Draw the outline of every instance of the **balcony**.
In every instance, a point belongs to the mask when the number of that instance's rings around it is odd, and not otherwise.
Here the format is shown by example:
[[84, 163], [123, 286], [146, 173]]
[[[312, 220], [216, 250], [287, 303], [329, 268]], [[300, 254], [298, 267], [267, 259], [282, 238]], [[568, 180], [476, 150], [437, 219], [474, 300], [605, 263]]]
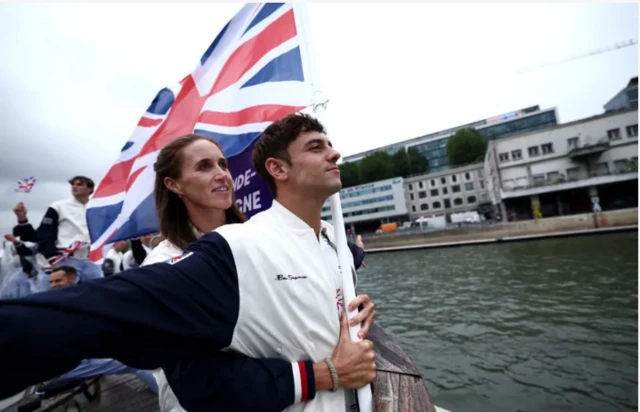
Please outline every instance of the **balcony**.
[[500, 191], [500, 197], [504, 199], [535, 195], [539, 194], [573, 189], [592, 186], [614, 183], [634, 179], [638, 179], [637, 167], [630, 166], [630, 167], [613, 171], [602, 169], [587, 173], [583, 172], [569, 176], [562, 174], [554, 179], [540, 179], [536, 180], [530, 179], [527, 184], [522, 184], [509, 187], [503, 187]]
[[567, 154], [570, 159], [574, 160], [583, 160], [595, 155], [599, 155], [609, 149], [610, 144], [607, 138], [603, 138], [594, 143], [589, 142], [582, 144], [578, 142], [569, 145], [569, 149]]

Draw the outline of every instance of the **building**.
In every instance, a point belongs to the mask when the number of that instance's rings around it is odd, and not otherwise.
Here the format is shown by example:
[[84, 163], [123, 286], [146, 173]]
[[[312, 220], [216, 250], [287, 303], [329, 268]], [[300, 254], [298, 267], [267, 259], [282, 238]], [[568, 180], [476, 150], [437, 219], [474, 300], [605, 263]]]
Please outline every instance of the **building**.
[[419, 151], [428, 160], [425, 172], [430, 173], [443, 171], [449, 169], [449, 162], [446, 152], [446, 147], [449, 137], [459, 130], [466, 128], [474, 128], [490, 140], [494, 140], [512, 136], [516, 134], [534, 131], [557, 125], [557, 117], [555, 108], [540, 110], [539, 106], [533, 106], [520, 110], [474, 122], [411, 139], [352, 155], [342, 158], [346, 162], [357, 162], [366, 156], [377, 151], [384, 151], [391, 155], [401, 149], [406, 150], [413, 147]]
[[484, 179], [484, 163], [479, 163], [458, 168], [406, 178], [404, 182], [406, 201], [409, 206], [409, 215], [412, 220], [425, 216], [440, 215], [447, 215], [454, 213], [470, 211], [474, 210], [483, 213], [483, 205], [490, 204], [490, 200]]
[[[340, 196], [344, 221], [347, 227], [354, 232], [374, 232], [381, 224], [394, 222], [401, 223], [409, 220], [408, 211], [405, 198], [403, 178], [393, 178], [372, 183], [341, 189]], [[328, 221], [332, 221], [331, 208], [328, 199], [322, 209], [321, 218]]]
[[614, 111], [538, 131], [490, 141], [484, 164], [486, 186], [492, 203], [502, 216], [506, 215], [508, 220], [529, 219], [534, 218], [534, 210], [539, 210], [543, 217], [592, 212], [595, 204], [603, 211], [628, 207], [637, 207], [638, 108]]
[[634, 76], [629, 82], [625, 88], [618, 93], [608, 102], [604, 106], [605, 112], [609, 112], [613, 111], [637, 108], [638, 106], [638, 78]]

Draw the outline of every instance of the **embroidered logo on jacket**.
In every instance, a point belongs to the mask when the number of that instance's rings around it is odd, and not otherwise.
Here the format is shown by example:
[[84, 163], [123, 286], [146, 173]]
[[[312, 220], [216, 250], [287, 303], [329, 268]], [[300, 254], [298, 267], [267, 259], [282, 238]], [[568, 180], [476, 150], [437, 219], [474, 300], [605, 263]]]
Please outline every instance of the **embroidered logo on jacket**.
[[193, 254], [193, 252], [189, 252], [189, 253], [171, 258], [165, 261], [167, 263], [171, 265], [173, 265], [187, 258]]
[[292, 280], [307, 279], [307, 276], [295, 276], [290, 274], [288, 275], [284, 275], [278, 274], [275, 279], [275, 280], [279, 281], [284, 280]]

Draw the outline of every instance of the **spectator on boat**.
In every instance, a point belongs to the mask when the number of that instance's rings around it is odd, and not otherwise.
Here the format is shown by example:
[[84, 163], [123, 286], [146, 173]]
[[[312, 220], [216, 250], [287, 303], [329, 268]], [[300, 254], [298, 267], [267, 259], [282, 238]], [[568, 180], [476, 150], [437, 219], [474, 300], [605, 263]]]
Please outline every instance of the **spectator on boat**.
[[[217, 370], [231, 373], [215, 374], [219, 383], [236, 390], [233, 397], [203, 379], [191, 394], [184, 392], [179, 398], [195, 401], [202, 410], [212, 410], [206, 396], [194, 392], [207, 390], [210, 398], [216, 398], [213, 409], [243, 410], [237, 404], [263, 400], [254, 410], [282, 410], [300, 401], [319, 412], [351, 409], [355, 389], [370, 383], [375, 377], [373, 345], [369, 341], [351, 342], [341, 296], [341, 269], [332, 243], [334, 227], [321, 221], [320, 213], [325, 200], [340, 189], [339, 169], [335, 166], [340, 155], [332, 149], [321, 124], [309, 116], [295, 114], [275, 123], [267, 128], [256, 144], [254, 166], [269, 185], [276, 197], [271, 208], [255, 216], [248, 223], [226, 225], [223, 211], [205, 221], [223, 225], [197, 239], [193, 231], [183, 233], [194, 238], [182, 255], [166, 262], [135, 269], [97, 281], [78, 285], [58, 294], [46, 293], [9, 302], [0, 302], [0, 322], [8, 333], [0, 334], [0, 367], [14, 368], [28, 359], [39, 364], [38, 368], [15, 371], [9, 384], [0, 387], [0, 395], [15, 393], [15, 389], [45, 378], [84, 357], [112, 356], [133, 366], [144, 368], [168, 367], [186, 359], [210, 359], [219, 354], [233, 356], [238, 352], [254, 357], [274, 356], [280, 359], [263, 359], [258, 365], [245, 359], [243, 367], [224, 362]], [[219, 154], [216, 161], [200, 150], [194, 150], [192, 164], [182, 166], [181, 170], [188, 170], [192, 184], [183, 186], [178, 179], [166, 179], [167, 188], [182, 196], [188, 191], [197, 199], [207, 200], [230, 195], [226, 178], [214, 178], [227, 163]], [[359, 335], [364, 338], [374, 318], [373, 305], [365, 294], [348, 303], [350, 311], [361, 305], [363, 309], [350, 323], [364, 323]], [[43, 328], [25, 328], [22, 319], [41, 317]], [[56, 358], [41, 352], [37, 342], [46, 341]], [[262, 376], [248, 381], [238, 378], [243, 370], [246, 377]], [[190, 373], [188, 364], [179, 376], [183, 378]], [[199, 138], [197, 149], [206, 143]], [[246, 396], [247, 387], [251, 388], [251, 396]], [[205, 230], [192, 223], [200, 231]]]
[[13, 256], [15, 264], [12, 269], [7, 270], [3, 269], [4, 274], [0, 286], [0, 299], [8, 299], [21, 297], [49, 289], [48, 284], [48, 280], [43, 270], [48, 264], [45, 258], [37, 252], [38, 244], [31, 242], [24, 242], [11, 234], [5, 234], [6, 257]]
[[[157, 394], [158, 390], [156, 382], [151, 371], [132, 368], [114, 359], [83, 359], [76, 368], [60, 376], [62, 380], [88, 379], [102, 375], [111, 375], [134, 374], [151, 390]], [[80, 282], [75, 268], [68, 266], [62, 266], [53, 270], [49, 276], [51, 289], [56, 289], [71, 286]]]
[[108, 252], [103, 262], [102, 267], [103, 276], [108, 276], [119, 273], [124, 270], [123, 263], [123, 252], [127, 245], [127, 241], [119, 241], [114, 243], [112, 247]]
[[90, 240], [86, 217], [86, 209], [89, 198], [93, 192], [95, 184], [90, 178], [83, 176], [76, 176], [68, 181], [71, 186], [72, 198], [54, 202], [47, 210], [37, 231], [37, 236], [40, 251], [50, 262], [61, 254], [75, 242], [81, 242], [79, 247], [65, 259], [65, 265], [75, 267], [79, 276], [83, 281], [102, 277], [101, 267], [88, 260], [90, 244]]
[[12, 234], [16, 237], [25, 242], [37, 242], [37, 234], [35, 230], [28, 220], [27, 217], [27, 209], [23, 202], [19, 202], [13, 210], [16, 215], [17, 219], [17, 225], [13, 227]]
[[124, 254], [123, 262], [123, 266], [124, 270], [140, 267], [140, 266], [147, 256], [152, 249], [150, 245], [152, 235], [148, 234], [137, 238], [130, 240], [131, 249]]

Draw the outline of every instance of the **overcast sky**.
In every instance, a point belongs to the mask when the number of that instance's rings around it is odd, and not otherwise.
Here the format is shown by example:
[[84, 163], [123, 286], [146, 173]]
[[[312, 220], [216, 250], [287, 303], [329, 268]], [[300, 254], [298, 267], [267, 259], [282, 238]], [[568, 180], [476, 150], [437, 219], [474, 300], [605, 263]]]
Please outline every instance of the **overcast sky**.
[[[544, 65], [595, 51], [638, 36], [638, 4], [453, 4], [366, 5], [362, 4], [315, 4], [308, 6], [317, 64], [323, 75], [326, 95], [331, 98], [329, 132], [336, 148], [345, 155], [538, 104], [542, 108], [557, 107], [561, 123], [601, 113], [603, 104], [638, 74], [638, 50], [635, 46], [551, 66]], [[66, 180], [76, 174], [86, 174], [98, 182], [111, 165], [142, 114], [158, 90], [181, 79], [190, 72], [223, 25], [239, 10], [241, 4], [34, 4], [1, 3], [0, 8], [0, 135], [2, 146], [0, 168], [0, 231], [8, 232], [15, 222], [11, 207], [24, 196], [32, 221], [38, 223], [49, 203], [70, 196]], [[12, 193], [16, 178], [33, 175], [39, 179], [33, 192], [27, 196]]]

